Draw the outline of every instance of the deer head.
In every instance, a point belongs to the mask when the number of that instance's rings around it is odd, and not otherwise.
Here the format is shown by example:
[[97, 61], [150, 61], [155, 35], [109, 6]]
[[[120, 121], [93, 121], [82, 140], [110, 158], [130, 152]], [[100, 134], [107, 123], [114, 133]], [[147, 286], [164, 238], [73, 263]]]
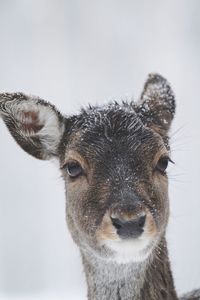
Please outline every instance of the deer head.
[[0, 94], [0, 115], [17, 143], [28, 153], [39, 159], [49, 159], [55, 156], [59, 161], [66, 188], [66, 201], [67, 223], [73, 238], [83, 252], [88, 251], [103, 259], [120, 262], [137, 261], [143, 261], [150, 255], [164, 234], [168, 220], [169, 209], [168, 194], [167, 167], [170, 157], [168, 139], [168, 133], [175, 111], [175, 100], [171, 89], [167, 81], [159, 75], [153, 74], [148, 77], [140, 100], [136, 103], [111, 103], [105, 106], [95, 107], [89, 107], [78, 114], [70, 117], [65, 117], [51, 104], [39, 98], [18, 93], [9, 94], [9, 93]]

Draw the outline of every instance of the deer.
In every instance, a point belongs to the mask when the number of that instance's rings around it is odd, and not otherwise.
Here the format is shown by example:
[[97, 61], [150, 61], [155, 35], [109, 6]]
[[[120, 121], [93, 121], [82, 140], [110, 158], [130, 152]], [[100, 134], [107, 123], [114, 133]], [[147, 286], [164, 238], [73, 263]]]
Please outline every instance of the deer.
[[107, 104], [82, 108], [79, 113], [69, 116], [62, 115], [55, 106], [40, 98], [22, 93], [0, 93], [0, 115], [11, 134], [20, 147], [28, 153], [38, 159], [45, 160], [54, 158], [58, 160], [65, 186], [66, 196], [66, 219], [69, 230], [74, 241], [79, 247], [87, 283], [87, 300], [157, 300], [200, 299], [200, 290], [195, 290], [179, 298], [176, 291], [169, 259], [166, 237], [166, 232], [169, 216], [169, 204], [167, 166], [172, 162], [170, 154], [170, 143], [169, 132], [176, 108], [175, 97], [171, 87], [167, 80], [159, 74], [150, 74], [145, 82], [142, 94], [137, 102], [131, 101], [116, 102], [112, 101]]

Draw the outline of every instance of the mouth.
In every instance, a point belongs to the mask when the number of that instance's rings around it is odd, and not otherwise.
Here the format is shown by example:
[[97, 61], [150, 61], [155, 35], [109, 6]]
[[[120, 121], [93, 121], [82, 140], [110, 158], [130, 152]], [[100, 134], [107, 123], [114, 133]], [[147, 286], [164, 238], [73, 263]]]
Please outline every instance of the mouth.
[[110, 257], [111, 260], [116, 262], [120, 264], [124, 263], [135, 262], [140, 262], [144, 261], [149, 258], [150, 254], [151, 254], [155, 244], [155, 238], [154, 240], [149, 237], [145, 236], [145, 235], [138, 238], [134, 238], [114, 240], [105, 240], [103, 246], [112, 251], [112, 255]]
[[97, 234], [97, 239], [100, 246], [102, 246], [110, 252], [113, 253], [109, 257], [109, 259], [118, 263], [140, 262], [144, 261], [149, 258], [156, 243], [158, 233], [153, 217], [150, 212], [146, 210], [144, 214], [144, 211], [139, 217], [130, 219], [125, 221], [117, 219], [111, 216], [109, 212], [105, 214], [100, 227]]

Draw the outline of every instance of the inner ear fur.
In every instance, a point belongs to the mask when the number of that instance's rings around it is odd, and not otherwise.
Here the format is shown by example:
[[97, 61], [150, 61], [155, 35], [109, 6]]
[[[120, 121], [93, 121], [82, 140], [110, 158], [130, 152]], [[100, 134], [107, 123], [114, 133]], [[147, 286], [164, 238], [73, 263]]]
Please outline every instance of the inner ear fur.
[[52, 104], [34, 96], [29, 96], [22, 93], [2, 93], [0, 96], [0, 115], [5, 123], [11, 134], [19, 145], [27, 152], [37, 158], [42, 159], [47, 159], [58, 155], [58, 147], [64, 132], [65, 124], [65, 119], [57, 109]]
[[145, 83], [144, 88], [139, 101], [136, 106], [136, 110], [144, 124], [152, 129], [158, 133], [162, 136], [166, 136], [170, 128], [172, 120], [173, 120], [176, 106], [175, 101], [175, 97], [173, 92], [168, 82], [165, 78], [158, 74], [149, 74], [147, 81]]

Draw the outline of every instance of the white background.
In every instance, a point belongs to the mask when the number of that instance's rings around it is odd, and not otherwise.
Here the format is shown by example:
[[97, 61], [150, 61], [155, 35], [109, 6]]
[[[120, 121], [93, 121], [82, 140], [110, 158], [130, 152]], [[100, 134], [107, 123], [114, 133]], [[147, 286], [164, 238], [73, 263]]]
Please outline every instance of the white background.
[[[200, 122], [199, 112], [200, 108], [199, 90], [200, 84], [200, 2], [196, 0], [170, 0], [166, 1], [154, 0], [100, 0], [58, 0], [0, 0], [0, 91], [21, 91], [38, 95], [52, 102], [65, 114], [76, 113], [79, 107], [88, 103], [103, 103], [111, 99], [139, 97], [145, 78], [149, 72], [159, 72], [171, 82], [177, 98], [177, 114], [172, 130], [172, 157], [176, 164], [169, 172], [170, 182], [171, 214], [168, 236], [170, 254], [177, 290], [181, 293], [200, 286], [200, 201], [199, 197], [200, 175], [199, 140]], [[65, 225], [64, 186], [58, 170], [53, 164], [37, 160], [28, 155], [19, 148], [9, 134], [2, 121], [0, 121], [0, 299], [86, 299], [85, 281], [78, 250], [72, 241]]]

